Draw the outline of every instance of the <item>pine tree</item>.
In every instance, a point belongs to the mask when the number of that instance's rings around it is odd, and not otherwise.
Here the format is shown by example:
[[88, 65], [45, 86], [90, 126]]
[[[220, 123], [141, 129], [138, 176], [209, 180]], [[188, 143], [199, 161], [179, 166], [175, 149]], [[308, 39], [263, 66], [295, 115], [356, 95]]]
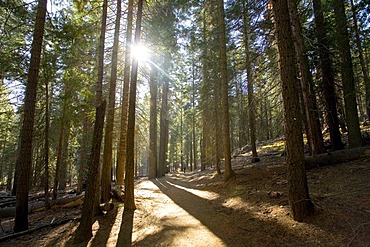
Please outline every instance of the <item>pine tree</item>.
[[285, 133], [287, 158], [288, 188], [288, 197], [294, 220], [298, 221], [302, 221], [313, 212], [313, 204], [309, 196], [307, 180], [305, 170], [305, 165], [303, 143], [301, 115], [298, 93], [298, 83], [296, 76], [295, 57], [291, 55], [295, 53], [294, 47], [293, 36], [290, 23], [288, 4], [287, 0], [276, 0], [272, 2], [275, 20], [275, 32], [279, 51], [280, 63], [280, 74], [282, 85], [282, 90], [285, 113]]
[[17, 171], [18, 175], [17, 182], [16, 207], [16, 212], [14, 228], [15, 233], [28, 229], [28, 197], [30, 182], [30, 174], [32, 163], [32, 137], [33, 133], [35, 112], [36, 96], [39, 72], [40, 61], [44, 31], [46, 12], [47, 0], [39, 0], [37, 8], [35, 26], [33, 35], [33, 39], [31, 51], [31, 57], [28, 74], [25, 96], [24, 109], [23, 122], [20, 134], [21, 134], [19, 148], [19, 154], [17, 161]]

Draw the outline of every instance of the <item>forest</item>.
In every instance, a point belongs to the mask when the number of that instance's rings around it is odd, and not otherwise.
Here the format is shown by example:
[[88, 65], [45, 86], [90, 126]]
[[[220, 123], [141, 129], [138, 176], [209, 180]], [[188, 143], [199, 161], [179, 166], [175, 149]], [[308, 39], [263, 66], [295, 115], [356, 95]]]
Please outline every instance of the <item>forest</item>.
[[137, 0], [26, 0], [1, 0], [0, 8], [0, 246], [336, 246], [367, 246], [370, 241], [370, 73], [370, 3], [365, 0]]

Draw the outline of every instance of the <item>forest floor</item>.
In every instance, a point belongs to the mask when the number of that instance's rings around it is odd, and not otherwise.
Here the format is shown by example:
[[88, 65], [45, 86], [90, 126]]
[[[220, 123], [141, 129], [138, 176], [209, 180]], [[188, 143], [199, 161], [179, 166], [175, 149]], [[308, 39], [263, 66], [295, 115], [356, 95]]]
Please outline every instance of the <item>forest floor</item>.
[[[285, 158], [269, 153], [261, 154], [261, 163], [250, 163], [250, 157], [239, 156], [233, 160], [233, 168], [236, 174], [230, 181], [226, 182], [211, 168], [201, 172], [172, 173], [163, 178], [152, 180], [141, 178], [136, 181], [136, 210], [133, 214], [129, 212], [123, 213], [123, 204], [115, 201], [115, 208], [104, 216], [98, 217], [93, 226], [94, 236], [90, 242], [78, 245], [73, 245], [73, 236], [78, 224], [80, 213], [80, 207], [68, 208], [55, 208], [51, 210], [33, 213], [29, 216], [30, 228], [38, 226], [43, 222], [65, 222], [42, 228], [35, 232], [5, 241], [0, 242], [0, 246], [127, 246], [129, 241], [134, 246], [286, 246], [370, 246], [370, 156], [351, 162], [311, 169], [307, 171], [310, 194], [316, 209], [316, 213], [303, 223], [293, 222], [288, 203]], [[5, 232], [0, 232], [0, 237], [11, 234], [14, 219], [1, 219]]]

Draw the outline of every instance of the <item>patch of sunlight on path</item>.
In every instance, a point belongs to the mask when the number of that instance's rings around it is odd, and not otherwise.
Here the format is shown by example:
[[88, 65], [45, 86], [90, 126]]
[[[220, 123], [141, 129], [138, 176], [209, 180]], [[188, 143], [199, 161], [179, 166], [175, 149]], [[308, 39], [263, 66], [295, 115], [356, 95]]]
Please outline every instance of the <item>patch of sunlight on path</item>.
[[134, 246], [200, 246], [210, 246], [214, 247], [227, 245], [198, 220], [178, 205], [166, 195], [151, 181], [146, 180], [138, 184], [135, 192], [137, 200], [137, 209], [135, 212], [132, 242]]
[[204, 199], [210, 200], [214, 200], [218, 198], [219, 196], [220, 195], [214, 192], [206, 191], [204, 191], [195, 189], [184, 187], [183, 186], [172, 183], [169, 181], [167, 181], [167, 183], [177, 188], [184, 190], [197, 196]]

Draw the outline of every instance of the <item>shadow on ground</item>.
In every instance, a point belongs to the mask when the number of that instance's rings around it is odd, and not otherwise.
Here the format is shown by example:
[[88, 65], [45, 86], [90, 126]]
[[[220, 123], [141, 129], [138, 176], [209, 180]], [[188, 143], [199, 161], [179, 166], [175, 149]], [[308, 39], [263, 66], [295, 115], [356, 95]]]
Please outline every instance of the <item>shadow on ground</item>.
[[[226, 246], [291, 246], [300, 246], [307, 245], [307, 242], [275, 221], [264, 221], [256, 218], [252, 215], [246, 212], [239, 210], [230, 210], [217, 202], [204, 199], [174, 185], [184, 186], [176, 180], [169, 178], [160, 178], [152, 181], [155, 185], [175, 203], [198, 220], [215, 235], [224, 242]], [[178, 231], [181, 235], [181, 229], [171, 229], [164, 227], [161, 231], [146, 237], [135, 244], [135, 246], [160, 246], [168, 237], [167, 231]], [[277, 235], [282, 236], [278, 239], [266, 238], [266, 235]], [[289, 239], [289, 244], [283, 239]]]

